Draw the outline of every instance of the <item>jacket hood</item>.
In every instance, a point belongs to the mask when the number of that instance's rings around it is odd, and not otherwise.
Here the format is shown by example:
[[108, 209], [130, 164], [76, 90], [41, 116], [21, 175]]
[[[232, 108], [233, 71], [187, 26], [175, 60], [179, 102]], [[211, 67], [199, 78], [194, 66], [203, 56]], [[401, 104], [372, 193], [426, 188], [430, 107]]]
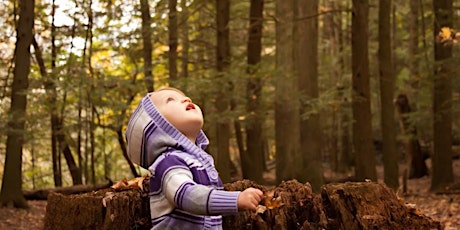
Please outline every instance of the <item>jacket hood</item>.
[[150, 92], [142, 100], [131, 116], [128, 125], [126, 132], [127, 149], [128, 155], [132, 162], [137, 164], [146, 169], [164, 152], [171, 148], [183, 151], [201, 158], [208, 154], [203, 151], [209, 143], [208, 139], [201, 129], [195, 143], [192, 143], [189, 139], [168, 122], [158, 111], [150, 98]]

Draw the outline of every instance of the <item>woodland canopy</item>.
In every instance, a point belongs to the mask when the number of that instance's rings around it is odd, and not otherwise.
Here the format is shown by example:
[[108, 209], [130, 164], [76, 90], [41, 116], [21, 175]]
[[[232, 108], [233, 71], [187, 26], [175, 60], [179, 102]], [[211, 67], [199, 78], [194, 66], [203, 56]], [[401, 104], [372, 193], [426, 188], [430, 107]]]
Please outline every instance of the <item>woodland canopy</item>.
[[[19, 1], [0, 1], [1, 22], [0, 37], [0, 119], [0, 162], [1, 204], [25, 205], [21, 191], [85, 184], [99, 184], [143, 175], [148, 172], [131, 163], [127, 157], [124, 133], [130, 113], [146, 93], [164, 86], [179, 87], [203, 108], [205, 119], [204, 130], [212, 142], [207, 151], [214, 156], [221, 177], [225, 183], [243, 178], [266, 184], [268, 170], [276, 168], [273, 183], [294, 178], [301, 182], [310, 182], [316, 192], [326, 182], [323, 174], [324, 168], [350, 175], [355, 181], [377, 180], [376, 164], [384, 164], [385, 175], [381, 179], [392, 189], [400, 188], [403, 178], [432, 177], [431, 191], [440, 191], [453, 183], [452, 158], [459, 143], [459, 82], [456, 69], [460, 46], [456, 43], [459, 6], [451, 0], [393, 1], [320, 1], [316, 0], [292, 1], [169, 0], [109, 1], [100, 0], [50, 1]], [[405, 174], [399, 173], [398, 163], [406, 164]], [[424, 160], [430, 156], [433, 165], [428, 170]]]

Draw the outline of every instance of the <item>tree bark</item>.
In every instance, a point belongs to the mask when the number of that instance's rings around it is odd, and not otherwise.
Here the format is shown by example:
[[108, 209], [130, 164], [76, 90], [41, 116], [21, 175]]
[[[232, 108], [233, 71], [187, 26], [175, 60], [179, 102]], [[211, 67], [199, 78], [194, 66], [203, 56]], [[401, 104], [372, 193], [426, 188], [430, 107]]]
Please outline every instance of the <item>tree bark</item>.
[[230, 4], [230, 0], [216, 0], [216, 6], [217, 12], [216, 16], [217, 32], [217, 39], [216, 60], [218, 76], [217, 77], [217, 88], [218, 90], [215, 105], [220, 116], [217, 120], [216, 129], [216, 142], [217, 150], [216, 165], [223, 182], [230, 182], [230, 173], [231, 163], [229, 149], [229, 142], [231, 134], [230, 129], [230, 120], [228, 117], [230, 102], [229, 97], [232, 93], [232, 87], [231, 83], [224, 74], [230, 66], [230, 39], [229, 34]]
[[[55, 80], [55, 74], [56, 64], [57, 48], [55, 43], [56, 37], [55, 15], [56, 5], [55, 0], [52, 0], [52, 13], [51, 36], [51, 75], [49, 79], [46, 73], [45, 66], [43, 62], [42, 78], [43, 76], [45, 78], [44, 82], [44, 86], [48, 96], [47, 100], [49, 104], [50, 117], [51, 131], [51, 138], [52, 150], [51, 148], [53, 171], [53, 177], [55, 186], [58, 187], [62, 186], [62, 173], [60, 153], [58, 139], [58, 133], [59, 121], [57, 105], [57, 96]], [[36, 57], [39, 53], [41, 52], [36, 52]]]
[[352, 27], [352, 96], [353, 126], [353, 146], [355, 154], [355, 177], [359, 180], [363, 181], [366, 179], [377, 180], [377, 174], [375, 166], [375, 161], [372, 148], [372, 130], [371, 123], [370, 92], [369, 84], [370, 79], [369, 72], [368, 47], [368, 15], [369, 7], [368, 0], [353, 0]]
[[[445, 186], [453, 182], [453, 172], [451, 147], [452, 143], [452, 80], [451, 78], [454, 74], [454, 68], [452, 65], [452, 45], [449, 41], [445, 42], [439, 42], [435, 40], [434, 45], [435, 68], [434, 69], [434, 80], [433, 117], [434, 153], [432, 157], [432, 169], [433, 173], [431, 183], [431, 190], [434, 191], [444, 190]], [[434, 17], [434, 37], [437, 39], [438, 34], [443, 27], [452, 28], [453, 22], [453, 6], [452, 0], [433, 0]]]
[[[322, 165], [322, 155], [320, 146], [322, 138], [322, 132], [318, 132], [321, 128], [319, 116], [320, 111], [316, 111], [311, 104], [312, 101], [318, 100], [319, 95], [318, 84], [318, 17], [312, 17], [312, 18], [300, 20], [296, 22], [298, 40], [296, 52], [297, 68], [299, 88], [301, 95], [301, 102], [300, 111], [301, 117], [299, 125], [300, 129], [302, 166], [296, 178], [304, 182], [309, 182], [315, 191], [319, 191], [321, 187], [324, 183]], [[309, 0], [307, 1], [298, 1], [296, 8], [298, 12], [297, 18], [304, 18], [318, 14], [318, 0]]]
[[298, 83], [298, 79], [294, 73], [294, 56], [293, 52], [294, 40], [294, 32], [293, 28], [294, 18], [294, 1], [290, 0], [286, 1], [282, 0], [275, 1], [276, 7], [276, 63], [277, 71], [275, 79], [275, 130], [276, 152], [276, 179], [278, 183], [282, 181], [291, 179], [296, 177], [296, 170], [301, 169], [301, 161], [299, 160], [300, 140], [300, 131], [299, 127], [300, 121]]
[[136, 169], [135, 165], [133, 163], [130, 159], [128, 155], [125, 141], [122, 130], [122, 129], [121, 125], [119, 128], [115, 130], [117, 134], [117, 136], [118, 142], [122, 151], [122, 154], [125, 159], [127, 162], [134, 177], [138, 177], [140, 176]]
[[144, 80], [147, 93], [154, 90], [154, 84], [152, 70], [152, 49], [151, 33], [152, 35], [151, 28], [151, 21], [149, 1], [147, 0], [140, 0], [140, 4], [142, 20], [142, 35], [143, 47], [144, 69]]
[[185, 81], [184, 88], [183, 86], [183, 91], [186, 92], [187, 90], [187, 83], [186, 79], [188, 78], [189, 72], [188, 70], [189, 58], [190, 41], [189, 36], [189, 26], [188, 19], [190, 14], [189, 13], [187, 6], [187, 0], [181, 0], [181, 9], [182, 7], [181, 18], [182, 18], [181, 23], [178, 27], [182, 29], [181, 38], [181, 43], [183, 48], [181, 52], [181, 76]]
[[414, 99], [419, 97], [416, 96], [419, 83], [421, 78], [418, 65], [420, 60], [419, 53], [419, 38], [420, 34], [418, 33], [419, 29], [419, 6], [418, 1], [409, 1], [410, 12], [409, 23], [409, 42], [408, 46], [409, 50], [409, 70], [411, 82], [412, 91], [415, 95]]
[[393, 72], [393, 63], [391, 43], [391, 25], [390, 21], [391, 9], [391, 0], [379, 0], [379, 46], [378, 55], [379, 63], [380, 85], [381, 111], [381, 124], [383, 148], [384, 181], [390, 188], [397, 189], [399, 186], [399, 179], [398, 156], [396, 150], [396, 135], [393, 98], [395, 87], [395, 78]]
[[24, 208], [28, 206], [22, 192], [22, 163], [23, 147], [25, 140], [25, 129], [27, 98], [27, 90], [29, 85], [30, 61], [31, 57], [30, 48], [33, 39], [34, 11], [35, 0], [24, 0], [19, 2], [19, 18], [17, 30], [17, 37], [15, 49], [14, 70], [14, 77], [12, 85], [10, 108], [7, 127], [6, 156], [2, 181], [2, 185], [0, 193], [0, 206], [4, 206]]
[[252, 0], [251, 2], [249, 16], [249, 24], [247, 48], [247, 72], [249, 76], [247, 81], [246, 92], [246, 98], [247, 102], [246, 107], [247, 114], [246, 123], [246, 151], [241, 155], [242, 163], [242, 167], [243, 177], [257, 182], [262, 183], [262, 175], [265, 162], [263, 142], [263, 123], [264, 119], [263, 112], [260, 107], [261, 101], [262, 89], [263, 85], [260, 77], [258, 74], [259, 64], [261, 60], [262, 41], [263, 15], [264, 0]]
[[168, 21], [168, 26], [169, 48], [169, 54], [168, 58], [169, 70], [169, 79], [172, 86], [176, 85], [177, 83], [176, 82], [178, 78], [177, 69], [177, 57], [178, 37], [177, 32], [178, 28], [177, 17], [177, 0], [169, 0], [168, 3], [169, 12], [168, 15], [169, 20]]

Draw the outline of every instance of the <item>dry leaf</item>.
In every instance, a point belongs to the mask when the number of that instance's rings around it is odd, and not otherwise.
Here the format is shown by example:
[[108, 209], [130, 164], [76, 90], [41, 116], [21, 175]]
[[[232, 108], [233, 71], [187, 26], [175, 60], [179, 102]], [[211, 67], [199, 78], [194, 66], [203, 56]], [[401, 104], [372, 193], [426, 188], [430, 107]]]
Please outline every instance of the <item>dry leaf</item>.
[[458, 34], [455, 30], [448, 27], [442, 27], [440, 32], [438, 34], [437, 38], [436, 38], [438, 42], [444, 43], [447, 42], [457, 43], [457, 37], [459, 33]]
[[106, 207], [107, 207], [107, 201], [112, 199], [115, 195], [113, 192], [107, 192], [102, 200], [103, 206]]
[[126, 178], [123, 178], [123, 179], [111, 186], [111, 188], [112, 188], [116, 190], [122, 190], [127, 188], [127, 186], [128, 182]]
[[408, 203], [406, 203], [405, 206], [411, 209], [415, 209], [416, 208], [416, 204]]
[[270, 192], [266, 192], [263, 202], [263, 205], [268, 209], [272, 209], [280, 207], [284, 205], [281, 201], [281, 196], [274, 197], [274, 191], [268, 191]]
[[258, 205], [257, 210], [256, 208], [256, 213], [259, 214], [263, 214], [267, 209], [267, 207], [263, 205]]
[[120, 181], [111, 186], [114, 189], [120, 191], [118, 190], [135, 189], [143, 189], [143, 181], [145, 177], [136, 177], [138, 178], [134, 178], [128, 181], [126, 178], [124, 178]]
[[414, 214], [418, 216], [422, 216], [423, 214], [421, 210], [417, 209], [410, 209], [410, 213]]

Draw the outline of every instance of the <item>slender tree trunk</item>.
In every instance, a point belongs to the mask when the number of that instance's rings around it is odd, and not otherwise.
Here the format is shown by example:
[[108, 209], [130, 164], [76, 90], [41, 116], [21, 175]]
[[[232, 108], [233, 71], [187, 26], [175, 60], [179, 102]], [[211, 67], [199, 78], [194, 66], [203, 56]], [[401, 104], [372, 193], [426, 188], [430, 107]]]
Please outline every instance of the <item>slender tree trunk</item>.
[[[44, 86], [48, 94], [48, 102], [50, 106], [51, 120], [52, 127], [51, 129], [53, 134], [52, 139], [52, 145], [56, 145], [56, 153], [53, 152], [53, 157], [51, 157], [57, 161], [52, 164], [57, 166], [61, 164], [60, 160], [58, 161], [59, 158], [57, 156], [63, 153], [73, 181], [73, 185], [82, 184], [82, 177], [80, 167], [78, 167], [67, 142], [65, 134], [62, 125], [63, 121], [59, 117], [57, 113], [56, 98], [56, 86], [53, 79], [48, 76], [45, 65], [41, 50], [35, 38], [33, 38], [33, 44], [35, 52], [35, 55], [41, 74], [44, 79]], [[55, 168], [53, 167], [54, 176], [58, 175], [59, 180], [54, 180], [61, 182], [58, 186], [55, 182], [55, 187], [62, 187], [61, 175], [61, 170], [54, 171]], [[57, 167], [57, 169], [61, 167]], [[53, 67], [53, 61], [52, 64]]]
[[279, 184], [282, 181], [291, 179], [296, 177], [296, 172], [301, 166], [301, 162], [299, 158], [300, 142], [300, 130], [298, 127], [300, 122], [299, 101], [298, 86], [298, 79], [294, 73], [294, 64], [293, 41], [294, 32], [293, 28], [294, 18], [294, 0], [275, 0], [276, 8], [276, 60], [277, 72], [275, 79], [275, 128], [276, 150], [276, 179]]
[[[44, 77], [46, 77], [45, 82], [45, 87], [46, 91], [47, 91], [50, 115], [51, 131], [52, 157], [53, 172], [54, 178], [54, 183], [56, 187], [62, 186], [62, 176], [60, 168], [60, 163], [61, 165], [59, 154], [60, 156], [59, 145], [57, 139], [58, 132], [57, 128], [58, 126], [59, 120], [57, 112], [57, 96], [55, 83], [54, 78], [55, 75], [54, 72], [56, 65], [57, 48], [55, 44], [56, 35], [55, 18], [55, 13], [56, 5], [54, 0], [52, 2], [52, 12], [51, 35], [51, 78], [47, 80], [46, 68], [43, 68], [42, 75]], [[43, 63], [43, 67], [45, 66]]]
[[[338, 63], [339, 57], [339, 53], [337, 52], [338, 46], [338, 35], [337, 37], [338, 30], [336, 20], [337, 14], [333, 13], [324, 16], [326, 24], [324, 24], [324, 27], [330, 27], [330, 38], [328, 38], [329, 45], [328, 50], [326, 56], [331, 58], [331, 67], [328, 73], [331, 76], [335, 76], [336, 80], [332, 83], [338, 87], [336, 88], [341, 88], [341, 76], [340, 69]], [[330, 111], [331, 117], [331, 127], [333, 128], [328, 129], [331, 137], [330, 156], [331, 162], [331, 166], [333, 170], [337, 170], [339, 162], [338, 161], [340, 153], [338, 146], [339, 145], [340, 129], [340, 111], [332, 107], [328, 112]], [[333, 0], [328, 0], [324, 2], [324, 6], [332, 11], [336, 10], [335, 4]], [[334, 99], [337, 100], [338, 98]]]
[[169, 18], [168, 25], [169, 47], [169, 54], [168, 58], [169, 68], [169, 77], [171, 85], [176, 85], [177, 78], [177, 53], [178, 39], [177, 32], [178, 28], [177, 21], [177, 10], [176, 8], [177, 4], [177, 0], [169, 0], [168, 2], [169, 12], [168, 16]]
[[154, 84], [152, 70], [152, 49], [153, 49], [152, 45], [151, 36], [152, 32], [151, 31], [151, 21], [149, 1], [147, 0], [140, 0], [140, 4], [142, 21], [142, 35], [143, 47], [144, 69], [144, 81], [147, 93], [154, 90]]
[[[345, 72], [344, 43], [344, 32], [343, 25], [348, 26], [345, 20], [348, 16], [344, 19], [342, 13], [332, 16], [334, 25], [334, 40], [333, 44], [337, 47], [333, 50], [336, 52], [332, 55], [337, 60], [333, 63], [337, 65], [335, 74], [337, 77], [338, 86], [337, 87], [337, 97], [340, 104], [336, 114], [337, 118], [337, 137], [338, 141], [336, 164], [336, 171], [344, 173], [349, 170], [352, 161], [350, 143], [350, 135], [349, 114], [350, 112], [348, 98], [350, 97], [344, 92], [350, 92], [347, 90], [349, 86], [343, 81], [343, 76]], [[330, 0], [331, 9], [342, 11], [343, 9], [343, 3]]]
[[393, 66], [391, 42], [391, 25], [390, 21], [391, 9], [391, 0], [379, 0], [379, 46], [378, 55], [379, 63], [380, 85], [381, 111], [381, 124], [383, 148], [384, 178], [384, 181], [390, 188], [397, 189], [399, 185], [399, 181], [398, 156], [396, 150], [396, 135], [395, 126], [393, 97], [395, 88], [395, 80], [393, 72]]
[[94, 127], [94, 120], [93, 101], [91, 92], [93, 92], [95, 83], [95, 78], [94, 71], [92, 67], [93, 41], [93, 35], [92, 31], [94, 23], [94, 16], [92, 6], [93, 1], [89, 0], [87, 8], [88, 23], [89, 41], [87, 61], [88, 73], [89, 91], [86, 92], [87, 105], [86, 106], [86, 122], [87, 126], [86, 139], [86, 146], [87, 162], [89, 159], [90, 171], [87, 175], [91, 184], [96, 184], [95, 171], [95, 158], [94, 154], [95, 150]]
[[262, 175], [265, 162], [263, 142], [263, 123], [264, 119], [263, 112], [260, 107], [262, 87], [262, 83], [261, 79], [258, 75], [258, 66], [261, 60], [262, 40], [263, 14], [264, 0], [251, 0], [249, 16], [249, 24], [247, 50], [247, 72], [250, 78], [247, 80], [246, 97], [247, 103], [246, 108], [247, 112], [246, 133], [246, 145], [247, 149], [245, 153], [243, 153], [246, 157], [242, 156], [241, 159], [248, 159], [242, 161], [242, 169], [244, 178], [250, 179], [259, 183], [262, 183]]
[[[43, 78], [44, 82], [44, 87], [46, 91], [48, 96], [47, 98], [50, 112], [51, 133], [52, 156], [53, 174], [54, 184], [56, 188], [62, 186], [62, 181], [61, 172], [59, 169], [60, 162], [58, 157], [59, 153], [57, 137], [58, 129], [56, 128], [59, 122], [57, 114], [56, 101], [56, 94], [54, 81], [49, 77], [46, 68], [44, 60], [42, 54], [41, 49], [38, 44], [34, 37], [32, 42], [34, 49], [35, 57], [39, 66], [40, 72]], [[54, 21], [53, 19], [51, 31], [52, 29], [52, 44], [51, 49], [53, 53], [55, 48], [54, 43]], [[56, 62], [52, 61], [52, 66]], [[54, 2], [53, 4], [53, 12], [54, 10]], [[52, 56], [53, 61], [53, 55]]]
[[123, 134], [122, 129], [120, 126], [119, 129], [115, 130], [117, 134], [117, 139], [119, 144], [122, 151], [123, 156], [126, 160], [134, 177], [138, 177], [141, 175], [137, 172], [136, 168], [130, 159], [127, 152], [125, 140]]
[[[451, 100], [452, 86], [452, 80], [451, 78], [454, 74], [452, 63], [452, 44], [448, 42], [440, 42], [435, 40], [434, 45], [435, 66], [434, 71], [434, 89], [433, 112], [434, 119], [433, 123], [434, 133], [434, 153], [432, 157], [432, 167], [433, 173], [431, 187], [432, 191], [442, 190], [447, 185], [453, 182], [452, 151], [451, 149], [452, 143], [452, 104]], [[435, 18], [434, 23], [434, 35], [435, 39], [443, 27], [452, 28], [453, 22], [453, 6], [452, 0], [433, 0], [433, 6]]]
[[216, 131], [217, 161], [217, 168], [219, 171], [220, 176], [223, 182], [230, 182], [230, 167], [231, 162], [229, 152], [229, 142], [231, 133], [230, 130], [230, 121], [226, 114], [229, 110], [230, 102], [228, 98], [232, 93], [232, 88], [230, 83], [224, 74], [230, 65], [230, 45], [229, 28], [230, 6], [230, 0], [216, 0], [216, 6], [217, 12], [216, 16], [217, 32], [217, 48], [216, 52], [218, 77], [217, 82], [218, 91], [215, 105], [219, 114], [221, 114], [217, 121]]
[[[62, 152], [64, 156], [72, 178], [72, 182], [74, 186], [75, 185], [82, 184], [82, 180], [80, 168], [77, 165], [75, 159], [72, 154], [72, 152], [69, 145], [68, 146], [67, 141], [62, 141], [63, 145]], [[62, 134], [60, 138], [65, 138], [64, 134], [63, 136]]]
[[[420, 34], [418, 32], [419, 25], [418, 20], [419, 12], [419, 6], [418, 1], [409, 1], [410, 10], [409, 25], [409, 45], [408, 43], [409, 51], [409, 70], [411, 82], [412, 90], [413, 88], [412, 95], [417, 93], [420, 79], [418, 66], [420, 58], [418, 57], [419, 53], [419, 38]], [[416, 100], [418, 97], [415, 95]]]
[[368, 48], [368, 13], [369, 7], [368, 0], [353, 0], [352, 29], [352, 78], [353, 90], [352, 94], [353, 128], [353, 146], [355, 154], [355, 177], [359, 180], [371, 179], [375, 181], [377, 177], [375, 162], [372, 146], [372, 136], [369, 81], [370, 81], [369, 71]]
[[[86, 124], [83, 118], [83, 105], [84, 107], [83, 98], [83, 89], [86, 88], [84, 80], [85, 76], [83, 71], [79, 74], [78, 85], [78, 101], [77, 108], [78, 112], [77, 131], [77, 155], [78, 153], [80, 167], [85, 180], [85, 185], [88, 181], [88, 169], [87, 164], [88, 160], [85, 142], [87, 141], [83, 139]], [[92, 33], [91, 32], [91, 27], [88, 26], [86, 29], [84, 46], [82, 52], [81, 57], [82, 55], [81, 68], [83, 70], [85, 70], [86, 63], [87, 57], [86, 59], [86, 55], [88, 48], [88, 42]], [[84, 149], [86, 151], [81, 151]], [[89, 25], [89, 20], [88, 23]]]
[[91, 170], [91, 181], [94, 186], [97, 183], [96, 178], [96, 171], [95, 167], [96, 161], [95, 151], [96, 147], [95, 140], [95, 132], [94, 115], [94, 111], [92, 102], [91, 101], [91, 105], [89, 108], [90, 111], [88, 111], [89, 117], [89, 121], [88, 119], [89, 124], [90, 142], [90, 150]]
[[16, 207], [23, 208], [28, 207], [27, 203], [22, 192], [22, 159], [25, 134], [26, 109], [27, 105], [27, 92], [29, 83], [28, 78], [30, 71], [30, 61], [31, 57], [30, 48], [33, 38], [34, 14], [34, 0], [24, 0], [19, 2], [19, 18], [17, 30], [17, 36], [16, 45], [14, 53], [15, 57], [14, 62], [14, 77], [12, 85], [11, 99], [9, 115], [7, 127], [6, 155], [0, 195], [0, 206]]
[[[189, 60], [189, 51], [190, 47], [189, 34], [189, 26], [188, 21], [189, 13], [187, 7], [187, 0], [181, 0], [182, 16], [181, 25], [179, 25], [182, 29], [182, 35], [181, 39], [182, 39], [181, 43], [183, 48], [181, 54], [182, 54], [181, 63], [181, 76], [186, 82], [189, 74], [188, 68]], [[183, 91], [187, 91], [187, 86], [185, 83]]]
[[[321, 130], [320, 121], [318, 112], [313, 112], [307, 116], [303, 115], [313, 109], [308, 102], [312, 100], [317, 100], [319, 96], [318, 83], [318, 17], [314, 17], [306, 19], [297, 20], [298, 40], [297, 47], [297, 71], [299, 78], [298, 82], [301, 98], [305, 98], [300, 107], [301, 116], [300, 125], [300, 129], [302, 166], [299, 170], [300, 174], [298, 177], [300, 181], [310, 183], [315, 191], [320, 191], [320, 187], [324, 184], [322, 165], [322, 158], [320, 144], [322, 139], [321, 134], [318, 130]], [[298, 12], [297, 18], [304, 18], [318, 14], [318, 0], [308, 0], [304, 1], [298, 1], [296, 8]]]

